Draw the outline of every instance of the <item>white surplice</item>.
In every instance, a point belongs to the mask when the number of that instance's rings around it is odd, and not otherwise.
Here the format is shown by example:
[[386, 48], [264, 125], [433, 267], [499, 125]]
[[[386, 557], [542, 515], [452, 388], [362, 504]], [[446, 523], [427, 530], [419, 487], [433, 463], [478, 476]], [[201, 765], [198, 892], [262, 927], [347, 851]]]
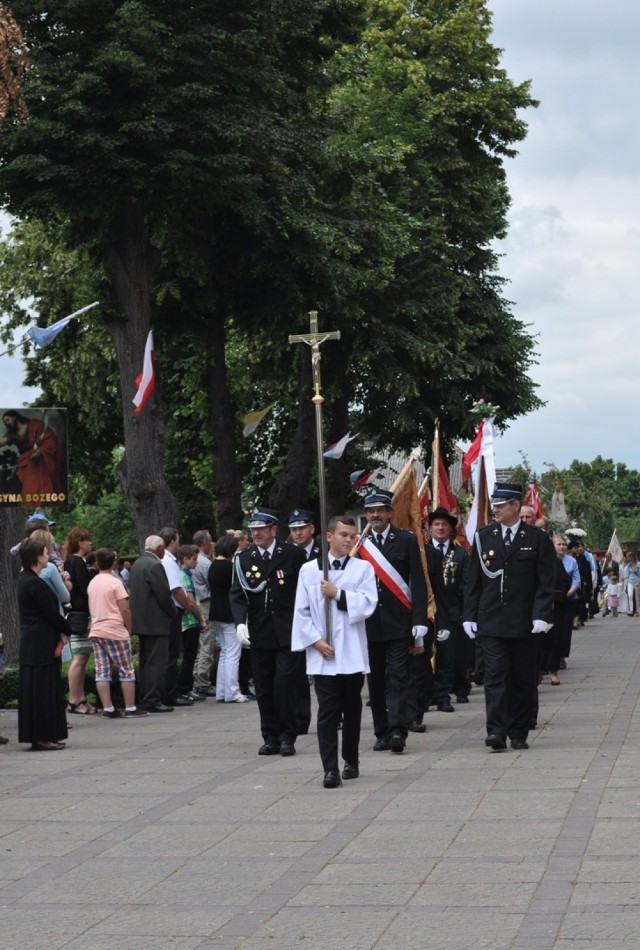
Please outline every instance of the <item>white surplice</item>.
[[345, 593], [347, 610], [340, 610], [335, 599], [329, 600], [331, 611], [332, 643], [335, 653], [334, 658], [327, 660], [311, 645], [321, 639], [325, 639], [325, 598], [320, 591], [320, 585], [323, 575], [317, 560], [310, 561], [302, 567], [298, 580], [293, 624], [291, 650], [296, 651], [307, 650], [307, 675], [331, 675], [369, 672], [369, 666], [365, 620], [372, 615], [377, 605], [377, 588], [374, 571], [369, 563], [358, 558], [349, 558], [343, 570], [329, 570], [328, 579]]

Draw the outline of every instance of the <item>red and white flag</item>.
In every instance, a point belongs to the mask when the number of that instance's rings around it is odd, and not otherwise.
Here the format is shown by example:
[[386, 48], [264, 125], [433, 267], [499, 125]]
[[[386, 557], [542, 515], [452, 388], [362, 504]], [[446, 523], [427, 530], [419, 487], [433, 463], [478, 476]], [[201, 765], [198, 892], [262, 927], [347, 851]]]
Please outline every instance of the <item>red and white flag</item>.
[[133, 400], [136, 414], [140, 414], [154, 390], [155, 385], [154, 362], [154, 348], [152, 331], [149, 331], [145, 346], [142, 372], [136, 379], [137, 390]]
[[353, 488], [365, 486], [373, 482], [382, 475], [382, 468], [378, 468], [374, 470], [361, 470], [351, 473], [350, 478], [350, 483]]
[[463, 485], [467, 486], [471, 475], [472, 466], [479, 456], [482, 447], [484, 420], [479, 425], [477, 433], [472, 443], [463, 458], [462, 465], [462, 469]]
[[523, 504], [532, 507], [537, 518], [541, 518], [544, 516], [539, 494], [539, 488], [537, 482], [533, 481], [530, 485], [524, 499]]
[[340, 459], [342, 456], [348, 443], [357, 437], [358, 433], [352, 435], [349, 433], [336, 442], [328, 445], [323, 454], [325, 458]]

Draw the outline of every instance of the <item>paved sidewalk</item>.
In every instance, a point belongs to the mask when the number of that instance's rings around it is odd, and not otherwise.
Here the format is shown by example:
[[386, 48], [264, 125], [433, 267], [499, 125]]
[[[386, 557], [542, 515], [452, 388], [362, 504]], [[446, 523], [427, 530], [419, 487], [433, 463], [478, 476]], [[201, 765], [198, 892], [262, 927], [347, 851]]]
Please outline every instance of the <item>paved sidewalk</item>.
[[574, 635], [574, 649], [560, 687], [541, 686], [540, 728], [530, 737], [530, 751], [495, 755], [485, 750], [481, 690], [453, 714], [429, 712], [427, 735], [410, 735], [406, 754], [374, 753], [369, 709], [364, 711], [360, 778], [334, 790], [324, 790], [315, 734], [299, 738], [296, 758], [258, 757], [258, 713], [255, 703], [226, 706], [211, 700], [186, 710], [135, 721], [75, 717], [66, 751], [35, 754], [16, 744], [16, 713], [0, 709], [0, 733], [12, 739], [0, 755], [0, 944], [3, 949], [156, 950], [197, 948], [395, 950], [400, 947], [460, 950], [471, 948], [619, 948], [640, 946], [640, 718], [636, 710], [640, 683], [640, 619], [596, 619]]

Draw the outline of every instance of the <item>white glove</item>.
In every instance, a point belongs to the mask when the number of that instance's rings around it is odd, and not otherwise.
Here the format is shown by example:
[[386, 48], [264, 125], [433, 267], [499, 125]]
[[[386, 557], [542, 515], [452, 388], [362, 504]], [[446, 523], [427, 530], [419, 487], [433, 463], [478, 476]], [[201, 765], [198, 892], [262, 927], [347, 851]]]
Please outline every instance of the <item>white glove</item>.
[[553, 624], [547, 623], [541, 620], [534, 620], [533, 622], [532, 633], [536, 634], [545, 633], [550, 630]]
[[239, 642], [242, 646], [250, 647], [250, 642], [248, 626], [245, 624], [238, 624], [236, 627], [236, 635]]
[[463, 622], [463, 628], [467, 636], [471, 639], [475, 639], [477, 632], [477, 624], [471, 621]]
[[449, 630], [442, 629], [437, 632], [436, 638], [438, 642], [443, 642], [449, 639], [450, 634]]
[[416, 625], [412, 627], [412, 633], [413, 637], [417, 640], [419, 638], [423, 640], [428, 634], [428, 627], [425, 625]]
[[424, 648], [424, 642], [423, 637], [419, 636], [415, 636], [417, 637], [414, 637], [414, 647], [420, 649], [420, 648]]

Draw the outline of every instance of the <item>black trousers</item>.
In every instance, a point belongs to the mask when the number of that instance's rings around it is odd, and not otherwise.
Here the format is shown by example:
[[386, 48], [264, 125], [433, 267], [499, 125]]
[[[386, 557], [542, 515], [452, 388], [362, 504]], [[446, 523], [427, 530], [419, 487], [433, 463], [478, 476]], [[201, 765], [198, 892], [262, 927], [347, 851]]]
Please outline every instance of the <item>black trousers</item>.
[[409, 681], [409, 651], [412, 641], [411, 637], [385, 641], [369, 641], [368, 645], [370, 666], [371, 671], [368, 675], [369, 694], [375, 734], [379, 739], [396, 732], [406, 738], [407, 734], [407, 696]]
[[429, 700], [433, 697], [434, 680], [431, 663], [432, 646], [426, 639], [423, 653], [409, 654], [408, 665], [408, 682], [406, 708], [406, 720], [408, 724], [413, 722], [422, 723], [424, 713], [429, 704]]
[[455, 637], [455, 653], [453, 685], [453, 691], [456, 697], [468, 697], [471, 690], [470, 672], [474, 669], [474, 647], [475, 641], [468, 637], [460, 623], [454, 622], [451, 626], [451, 637]]
[[364, 681], [364, 673], [338, 674], [334, 676], [314, 675], [314, 686], [318, 702], [317, 729], [319, 749], [324, 771], [338, 770], [338, 726], [341, 714], [343, 715], [342, 740], [342, 756], [345, 762], [357, 766], [359, 759], [358, 749], [360, 736], [362, 705], [361, 692]]
[[257, 648], [252, 646], [250, 651], [254, 684], [260, 714], [261, 732], [265, 742], [275, 744], [284, 741], [294, 743], [297, 736], [296, 701], [295, 685], [298, 654], [285, 647], [270, 649]]
[[520, 740], [526, 739], [533, 719], [533, 707], [537, 684], [538, 639], [533, 636], [514, 638], [482, 636], [480, 640], [482, 645], [485, 665], [484, 681], [487, 727], [487, 733]]
[[199, 646], [200, 634], [201, 629], [198, 625], [181, 632], [182, 653], [182, 662], [177, 680], [177, 692], [184, 695], [193, 689], [194, 681], [194, 668]]
[[177, 608], [171, 623], [168, 647], [168, 654], [164, 690], [164, 696], [163, 701], [170, 706], [178, 696], [177, 682], [178, 676], [178, 663], [182, 641], [181, 622], [183, 611]]
[[168, 658], [169, 636], [139, 636], [139, 657], [138, 690], [139, 702], [142, 707], [149, 707], [162, 702]]
[[309, 680], [306, 670], [306, 651], [301, 651], [296, 654], [297, 658], [296, 664], [295, 681], [296, 703], [297, 734], [307, 734], [311, 721], [311, 698]]
[[455, 633], [452, 629], [447, 640], [435, 643], [435, 657], [434, 690], [433, 698], [436, 705], [450, 701], [453, 688], [455, 667], [456, 645]]

